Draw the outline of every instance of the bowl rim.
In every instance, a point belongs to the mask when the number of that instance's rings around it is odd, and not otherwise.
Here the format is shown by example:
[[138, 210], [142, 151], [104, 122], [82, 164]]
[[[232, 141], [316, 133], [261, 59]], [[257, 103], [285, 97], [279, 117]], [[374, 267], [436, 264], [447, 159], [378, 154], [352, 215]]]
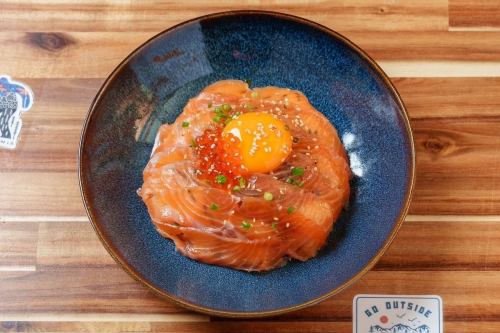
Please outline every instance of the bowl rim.
[[[85, 118], [80, 138], [77, 163], [80, 192], [87, 215], [101, 243], [117, 264], [133, 278], [151, 290], [157, 295], [174, 303], [190, 310], [209, 315], [232, 318], [256, 318], [273, 316], [301, 309], [318, 303], [344, 290], [368, 272], [374, 266], [389, 247], [401, 227], [408, 212], [415, 184], [416, 172], [416, 157], [414, 139], [407, 110], [398, 92], [387, 75], [375, 61], [364, 51], [354, 43], [339, 33], [319, 23], [297, 16], [280, 12], [261, 10], [231, 10], [208, 14], [187, 20], [165, 29], [147, 40], [125, 57], [106, 79], [99, 89], [89, 108]], [[392, 94], [399, 107], [398, 111], [403, 120], [410, 149], [409, 183], [404, 198], [404, 203], [396, 222], [389, 236], [378, 251], [365, 266], [364, 268], [341, 285], [334, 289], [310, 300], [296, 305], [265, 311], [252, 311], [248, 312], [219, 310], [195, 304], [179, 298], [156, 287], [151, 283], [139, 272], [133, 268], [115, 251], [115, 247], [105, 236], [95, 218], [88, 201], [87, 187], [83, 181], [83, 165], [82, 160], [83, 150], [88, 128], [95, 110], [109, 84], [115, 80], [116, 76], [129, 60], [150, 43], [159, 37], [172, 32], [188, 24], [196, 21], [238, 15], [265, 15], [302, 24], [321, 31], [343, 42], [371, 65], [373, 69], [381, 78]]]

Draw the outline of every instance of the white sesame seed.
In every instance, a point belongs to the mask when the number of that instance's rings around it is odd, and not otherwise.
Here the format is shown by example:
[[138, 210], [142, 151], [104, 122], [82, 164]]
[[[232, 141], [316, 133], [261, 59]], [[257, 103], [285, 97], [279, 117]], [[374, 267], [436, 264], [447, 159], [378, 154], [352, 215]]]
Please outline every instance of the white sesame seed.
[[320, 146], [316, 145], [315, 144], [314, 149], [319, 149], [319, 147]]
[[275, 221], [278, 221], [280, 219], [277, 217], [273, 217], [274, 222]]
[[289, 228], [290, 224], [291, 223], [286, 223], [286, 228]]
[[269, 241], [271, 238], [271, 236], [266, 237], [268, 238]]

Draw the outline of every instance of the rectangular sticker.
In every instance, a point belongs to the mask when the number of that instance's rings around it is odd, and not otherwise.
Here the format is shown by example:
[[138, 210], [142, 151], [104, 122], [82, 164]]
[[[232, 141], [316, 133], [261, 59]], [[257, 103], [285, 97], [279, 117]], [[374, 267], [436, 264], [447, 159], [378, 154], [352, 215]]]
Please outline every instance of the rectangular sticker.
[[432, 295], [356, 295], [353, 300], [353, 333], [443, 333], [443, 326], [442, 300], [440, 296]]

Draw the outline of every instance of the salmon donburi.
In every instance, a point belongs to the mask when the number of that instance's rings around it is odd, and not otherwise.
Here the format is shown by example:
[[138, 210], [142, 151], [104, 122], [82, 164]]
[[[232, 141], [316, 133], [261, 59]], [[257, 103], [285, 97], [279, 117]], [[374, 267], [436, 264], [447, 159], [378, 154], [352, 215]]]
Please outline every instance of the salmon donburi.
[[175, 122], [160, 127], [150, 160], [143, 173], [144, 183], [139, 193], [147, 207], [155, 227], [162, 236], [173, 240], [178, 251], [188, 257], [202, 262], [249, 271], [266, 271], [285, 265], [289, 259], [306, 260], [315, 256], [324, 244], [349, 196], [350, 169], [345, 151], [335, 129], [326, 118], [311, 105], [302, 93], [285, 88], [269, 87], [250, 89], [244, 81], [224, 80], [210, 85], [189, 101]]

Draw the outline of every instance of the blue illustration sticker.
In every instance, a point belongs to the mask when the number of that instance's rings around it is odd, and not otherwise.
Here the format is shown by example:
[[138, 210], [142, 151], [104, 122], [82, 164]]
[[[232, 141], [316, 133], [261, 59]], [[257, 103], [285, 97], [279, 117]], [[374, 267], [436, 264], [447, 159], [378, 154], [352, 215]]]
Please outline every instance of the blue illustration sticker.
[[21, 113], [26, 112], [32, 107], [34, 98], [32, 90], [25, 84], [11, 80], [10, 76], [4, 75], [0, 75], [0, 148], [15, 149], [22, 125]]
[[400, 295], [357, 295], [353, 301], [353, 333], [443, 333], [443, 319], [442, 300], [440, 296], [432, 295], [420, 296]]

